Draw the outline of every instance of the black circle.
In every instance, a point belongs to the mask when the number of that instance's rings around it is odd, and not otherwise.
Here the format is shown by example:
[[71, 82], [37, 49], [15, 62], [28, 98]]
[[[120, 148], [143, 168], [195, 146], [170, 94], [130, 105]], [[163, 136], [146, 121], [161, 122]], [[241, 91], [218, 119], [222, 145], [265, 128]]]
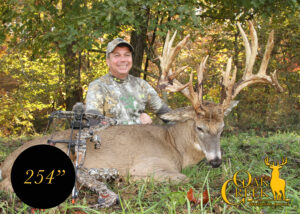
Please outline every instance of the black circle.
[[65, 201], [71, 193], [75, 183], [75, 171], [71, 160], [63, 151], [53, 146], [43, 144], [30, 147], [22, 152], [17, 158], [12, 166], [11, 175], [11, 180], [12, 186], [17, 196], [25, 203], [33, 208], [46, 209], [54, 207]]

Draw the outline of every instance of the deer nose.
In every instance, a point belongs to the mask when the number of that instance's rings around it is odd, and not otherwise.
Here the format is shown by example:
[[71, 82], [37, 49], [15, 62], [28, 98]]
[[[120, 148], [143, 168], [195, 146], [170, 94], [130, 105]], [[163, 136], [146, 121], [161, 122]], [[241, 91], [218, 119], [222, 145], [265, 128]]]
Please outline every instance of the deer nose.
[[219, 158], [216, 158], [210, 161], [209, 160], [209, 164], [213, 167], [211, 168], [216, 168], [220, 166], [222, 162], [223, 161]]
[[116, 204], [119, 205], [120, 204], [120, 200], [118, 196], [117, 196], [116, 200]]

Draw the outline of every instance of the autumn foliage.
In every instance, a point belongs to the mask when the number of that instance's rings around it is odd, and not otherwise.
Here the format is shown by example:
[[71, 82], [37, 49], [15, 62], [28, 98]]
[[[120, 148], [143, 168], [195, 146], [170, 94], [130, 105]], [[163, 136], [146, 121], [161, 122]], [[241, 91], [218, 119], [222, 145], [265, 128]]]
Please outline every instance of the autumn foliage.
[[[176, 60], [178, 67], [188, 65], [187, 71], [195, 69], [205, 55], [209, 55], [210, 59], [207, 65], [203, 85], [205, 100], [219, 101], [221, 74], [228, 58], [232, 56], [234, 65], [239, 69], [237, 75], [240, 79], [244, 65], [245, 54], [236, 24], [238, 21], [245, 25], [246, 20], [253, 19], [255, 25], [259, 26], [258, 37], [260, 44], [266, 44], [267, 36], [271, 30], [275, 30], [275, 43], [267, 73], [277, 70], [278, 79], [285, 91], [280, 95], [267, 85], [243, 90], [237, 98], [241, 102], [227, 119], [226, 131], [234, 132], [240, 130], [269, 131], [297, 129], [299, 122], [299, 43], [299, 5], [294, 1], [276, 1], [270, 5], [258, 0], [233, 2], [229, 0], [221, 1], [165, 1], [145, 0], [129, 1], [83, 1], [72, 0], [47, 2], [42, 0], [36, 1], [0, 1], [0, 97], [1, 101], [0, 116], [0, 136], [5, 136], [40, 133], [44, 131], [47, 125], [47, 118], [52, 111], [69, 109], [76, 101], [84, 101], [89, 82], [106, 73], [105, 54], [106, 45], [113, 38], [119, 36], [130, 40], [139, 56], [135, 66], [134, 74], [140, 76], [156, 87], [159, 74], [157, 67], [157, 57], [161, 51], [167, 31], [178, 31], [177, 42], [189, 33], [191, 40]], [[167, 97], [170, 108], [176, 108], [188, 105], [188, 101], [179, 94], [169, 94]], [[262, 60], [264, 47], [259, 47], [257, 61]], [[185, 82], [189, 78], [184, 74], [179, 77]]]

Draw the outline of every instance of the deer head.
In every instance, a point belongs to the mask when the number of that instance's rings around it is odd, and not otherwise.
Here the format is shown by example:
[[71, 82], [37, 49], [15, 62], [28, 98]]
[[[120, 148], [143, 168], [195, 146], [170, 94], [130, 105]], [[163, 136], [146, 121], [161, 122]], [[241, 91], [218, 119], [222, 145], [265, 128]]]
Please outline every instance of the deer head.
[[276, 87], [279, 91], [283, 91], [276, 78], [276, 71], [269, 76], [265, 73], [273, 46], [273, 41], [274, 31], [270, 33], [263, 59], [259, 70], [257, 74], [253, 74], [252, 71], [257, 53], [258, 45], [256, 32], [251, 21], [249, 22], [250, 28], [251, 44], [249, 44], [246, 34], [238, 22], [238, 27], [243, 39], [246, 51], [246, 57], [245, 70], [242, 79], [236, 83], [236, 78], [237, 68], [235, 67], [232, 73], [232, 58], [228, 59], [226, 69], [222, 74], [222, 86], [221, 99], [220, 103], [216, 103], [203, 100], [202, 84], [204, 71], [208, 56], [203, 59], [197, 69], [197, 81], [196, 90], [194, 90], [193, 81], [193, 73], [190, 73], [189, 83], [183, 84], [176, 79], [179, 74], [187, 68], [187, 66], [181, 67], [176, 70], [172, 68], [176, 56], [179, 52], [186, 44], [189, 38], [189, 34], [173, 48], [172, 45], [176, 35], [175, 32], [171, 39], [168, 32], [163, 50], [162, 56], [159, 57], [161, 74], [158, 84], [159, 88], [171, 92], [180, 92], [190, 100], [192, 107], [177, 109], [162, 116], [163, 119], [174, 121], [194, 120], [194, 129], [197, 134], [199, 145], [210, 164], [214, 167], [218, 167], [221, 163], [220, 136], [223, 130], [224, 124], [224, 116], [228, 115], [231, 110], [239, 103], [233, 100], [242, 89], [256, 83], [261, 83], [270, 84]]

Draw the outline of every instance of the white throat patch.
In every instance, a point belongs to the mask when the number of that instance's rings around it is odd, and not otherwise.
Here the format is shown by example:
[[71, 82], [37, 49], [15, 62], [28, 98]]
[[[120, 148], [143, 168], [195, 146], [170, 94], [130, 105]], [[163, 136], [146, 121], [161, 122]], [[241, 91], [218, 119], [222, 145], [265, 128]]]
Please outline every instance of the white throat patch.
[[199, 144], [197, 143], [192, 144], [194, 145], [194, 147], [196, 150], [204, 152], [201, 148]]

